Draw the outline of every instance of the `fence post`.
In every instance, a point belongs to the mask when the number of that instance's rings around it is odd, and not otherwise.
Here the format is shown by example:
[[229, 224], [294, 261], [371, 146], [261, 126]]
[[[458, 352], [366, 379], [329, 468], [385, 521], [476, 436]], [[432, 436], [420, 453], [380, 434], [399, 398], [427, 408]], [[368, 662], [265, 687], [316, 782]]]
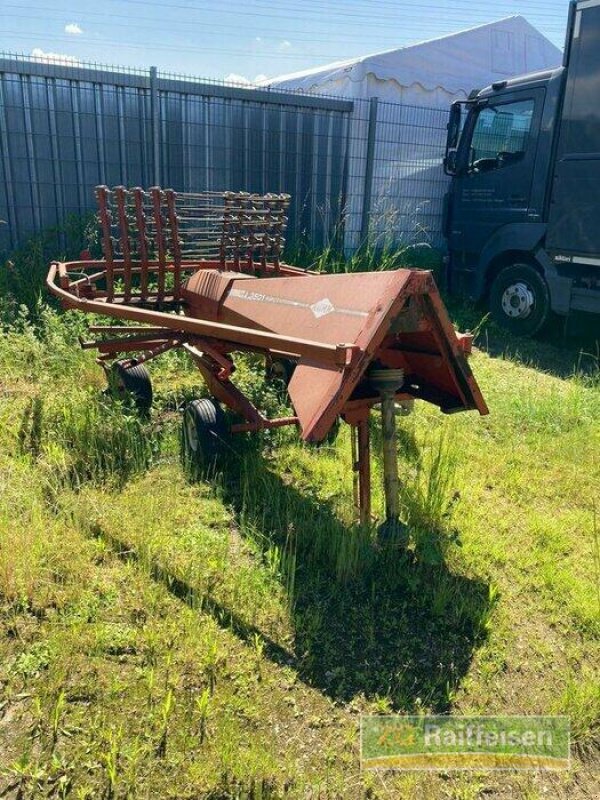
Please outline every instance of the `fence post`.
[[151, 161], [152, 167], [153, 184], [156, 186], [160, 185], [161, 178], [160, 159], [160, 109], [157, 78], [157, 68], [153, 66], [149, 69], [150, 85], [150, 104], [151, 126], [152, 157]]
[[11, 249], [18, 245], [18, 213], [13, 186], [13, 171], [11, 161], [11, 151], [9, 147], [8, 124], [8, 108], [5, 102], [3, 85], [4, 83], [4, 74], [0, 78], [0, 150], [4, 168], [4, 175], [6, 187], [7, 209], [8, 220], [0, 220], [0, 225], [8, 222], [8, 228]]
[[371, 208], [373, 177], [378, 106], [378, 97], [370, 97], [368, 122], [365, 173], [363, 192], [363, 202], [361, 218], [361, 224], [360, 239], [361, 245], [366, 244], [369, 233], [369, 219]]

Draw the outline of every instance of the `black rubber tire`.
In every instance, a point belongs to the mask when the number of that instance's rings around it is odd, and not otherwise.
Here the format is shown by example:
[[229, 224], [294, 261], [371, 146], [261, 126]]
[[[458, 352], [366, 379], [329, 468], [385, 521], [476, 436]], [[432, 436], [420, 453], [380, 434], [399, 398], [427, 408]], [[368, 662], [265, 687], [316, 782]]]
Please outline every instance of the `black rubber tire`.
[[292, 360], [282, 358], [267, 359], [265, 372], [266, 378], [269, 381], [277, 380], [282, 382], [286, 389], [287, 389], [293, 375], [296, 365]]
[[214, 468], [217, 459], [222, 452], [224, 443], [228, 433], [228, 427], [225, 415], [220, 406], [216, 401], [210, 398], [203, 398], [192, 401], [185, 406], [182, 423], [182, 441], [184, 461], [195, 474], [204, 474]]
[[131, 361], [116, 361], [110, 366], [109, 382], [111, 390], [116, 396], [122, 398], [129, 397], [135, 404], [138, 410], [143, 413], [148, 413], [151, 407], [153, 399], [153, 393], [150, 375], [144, 366]]
[[[526, 337], [531, 337], [540, 331], [548, 321], [550, 314], [550, 295], [548, 286], [543, 276], [532, 266], [526, 263], [516, 263], [502, 269], [495, 278], [491, 284], [489, 303], [492, 317], [499, 326], [515, 335]], [[529, 294], [533, 301], [525, 316], [510, 316], [503, 306], [503, 299], [510, 288], [520, 285], [524, 286]]]

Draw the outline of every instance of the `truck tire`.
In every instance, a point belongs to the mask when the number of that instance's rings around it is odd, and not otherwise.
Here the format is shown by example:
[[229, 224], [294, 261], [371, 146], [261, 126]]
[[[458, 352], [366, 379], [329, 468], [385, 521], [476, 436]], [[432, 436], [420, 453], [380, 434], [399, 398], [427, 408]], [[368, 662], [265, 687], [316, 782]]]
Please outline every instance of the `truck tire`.
[[490, 310], [494, 321], [504, 329], [518, 336], [533, 336], [541, 330], [547, 321], [550, 313], [550, 296], [547, 284], [543, 276], [533, 267], [526, 263], [517, 263], [503, 268], [493, 280], [490, 291]]

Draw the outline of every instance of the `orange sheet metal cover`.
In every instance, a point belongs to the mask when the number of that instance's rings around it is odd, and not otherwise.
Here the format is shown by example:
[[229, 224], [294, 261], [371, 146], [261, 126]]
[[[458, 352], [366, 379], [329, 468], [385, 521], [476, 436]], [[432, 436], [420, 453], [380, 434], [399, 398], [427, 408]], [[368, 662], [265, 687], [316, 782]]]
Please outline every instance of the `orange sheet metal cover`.
[[[291, 337], [306, 339], [328, 344], [355, 343], [360, 332], [372, 330], [381, 314], [394, 300], [403, 286], [411, 279], [412, 272], [407, 269], [391, 272], [319, 275], [308, 273], [299, 277], [253, 278], [233, 272], [198, 273], [189, 280], [182, 294], [192, 310], [196, 309], [220, 322], [274, 332]], [[209, 305], [212, 301], [216, 306], [211, 314]]]
[[[217, 283], [199, 275], [191, 278], [183, 292], [192, 312], [204, 317], [208, 311], [217, 321], [335, 345], [351, 344], [356, 346], [356, 356], [346, 368], [300, 360], [289, 387], [289, 393], [301, 426], [303, 439], [318, 441], [324, 437], [362, 377], [390, 330], [392, 324], [410, 296], [427, 294], [434, 302], [428, 303], [427, 319], [438, 331], [437, 353], [442, 356], [444, 369], [439, 371], [447, 383], [449, 378], [459, 407], [477, 408], [484, 414], [487, 410], [444, 308], [430, 273], [410, 269], [385, 272], [326, 275], [308, 274], [302, 277], [256, 279], [225, 273]], [[401, 337], [395, 347], [402, 348]]]

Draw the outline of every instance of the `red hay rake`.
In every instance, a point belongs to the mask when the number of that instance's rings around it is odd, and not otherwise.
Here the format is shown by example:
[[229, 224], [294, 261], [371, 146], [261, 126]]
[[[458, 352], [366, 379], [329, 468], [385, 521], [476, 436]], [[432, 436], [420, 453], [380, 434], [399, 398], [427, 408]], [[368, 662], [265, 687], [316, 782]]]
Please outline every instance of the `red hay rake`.
[[[184, 348], [200, 371], [213, 398], [193, 401], [184, 410], [183, 429], [187, 454], [200, 468], [213, 462], [223, 438], [231, 434], [296, 424], [304, 441], [321, 442], [340, 418], [351, 425], [356, 506], [362, 524], [371, 522], [369, 412], [374, 405], [382, 405], [384, 476], [387, 519], [394, 525], [399, 520], [398, 473], [395, 432], [396, 408], [410, 409], [415, 398], [436, 404], [445, 413], [474, 409], [485, 415], [488, 410], [467, 362], [472, 337], [455, 333], [430, 272], [413, 270], [329, 275], [312, 273], [281, 262], [290, 196], [237, 193], [180, 193], [155, 187], [150, 190], [97, 187], [104, 260], [52, 263], [47, 280], [50, 291], [59, 297], [64, 306], [135, 323], [89, 327], [99, 338], [81, 343], [84, 348], [95, 348], [113, 386], [132, 395], [140, 407], [148, 409], [153, 394], [144, 363], [174, 348]], [[284, 377], [295, 416], [267, 419], [233, 383], [234, 353], [246, 351], [263, 353], [269, 367], [266, 374]], [[230, 423], [219, 405], [223, 404], [244, 421]]]

